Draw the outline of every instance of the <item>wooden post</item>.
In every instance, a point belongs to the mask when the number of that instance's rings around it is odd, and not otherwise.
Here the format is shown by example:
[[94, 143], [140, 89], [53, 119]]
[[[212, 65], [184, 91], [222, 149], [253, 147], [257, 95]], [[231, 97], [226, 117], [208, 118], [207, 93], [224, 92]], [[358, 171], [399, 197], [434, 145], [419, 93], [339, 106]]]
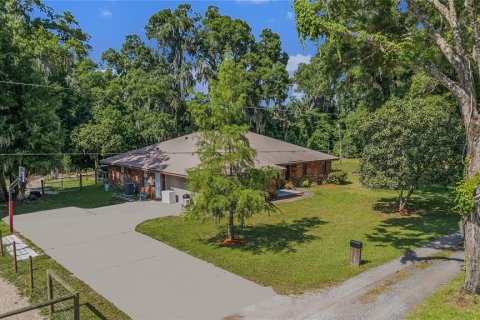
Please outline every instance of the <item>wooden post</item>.
[[[53, 281], [51, 275], [50, 275], [47, 270], [47, 288], [48, 300], [52, 300], [53, 298]], [[49, 312], [50, 318], [51, 318], [54, 312], [54, 306], [52, 303], [49, 307]]]
[[4, 257], [4, 253], [3, 240], [3, 236], [1, 230], [0, 231], [0, 256], [3, 257]]
[[17, 255], [16, 244], [14, 240], [13, 245], [13, 257], [14, 257], [13, 261], [15, 273], [18, 273], [18, 268]]
[[98, 182], [98, 171], [99, 155], [97, 154], [95, 154], [95, 186]]
[[30, 286], [31, 292], [33, 292], [34, 286], [34, 280], [33, 265], [33, 261], [32, 256], [29, 256], [29, 263], [30, 279]]
[[79, 178], [79, 182], [80, 190], [81, 190], [83, 186], [82, 175], [80, 172]]
[[80, 320], [80, 302], [79, 293], [75, 291], [73, 300], [74, 304], [74, 312], [73, 319], [76, 320]]
[[41, 192], [43, 198], [45, 195], [45, 182], [43, 178], [41, 181]]

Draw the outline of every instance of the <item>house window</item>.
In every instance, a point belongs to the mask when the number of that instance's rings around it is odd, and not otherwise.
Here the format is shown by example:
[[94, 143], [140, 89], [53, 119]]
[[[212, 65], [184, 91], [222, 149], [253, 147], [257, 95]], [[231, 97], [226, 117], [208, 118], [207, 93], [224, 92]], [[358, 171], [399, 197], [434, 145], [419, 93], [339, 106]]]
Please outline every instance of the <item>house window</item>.
[[324, 165], [323, 172], [326, 173], [327, 173], [328, 168], [328, 164], [327, 161], [324, 161], [323, 164]]
[[302, 165], [302, 169], [303, 177], [306, 177], [307, 175], [307, 163], [303, 163]]
[[121, 166], [120, 173], [120, 180], [122, 184], [124, 181], [124, 171], [125, 171], [123, 166]]
[[148, 185], [148, 171], [145, 170], [143, 173], [143, 185], [146, 186]]

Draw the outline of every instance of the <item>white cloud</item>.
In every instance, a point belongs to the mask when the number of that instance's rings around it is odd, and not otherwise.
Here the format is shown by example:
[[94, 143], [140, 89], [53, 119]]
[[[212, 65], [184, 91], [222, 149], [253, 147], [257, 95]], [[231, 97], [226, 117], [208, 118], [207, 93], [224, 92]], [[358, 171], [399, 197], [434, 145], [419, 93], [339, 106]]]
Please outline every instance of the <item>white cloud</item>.
[[286, 13], [286, 18], [290, 20], [293, 20], [294, 19], [294, 15], [293, 12], [289, 11]]
[[290, 56], [286, 68], [290, 75], [294, 75], [293, 74], [297, 69], [299, 65], [299, 64], [303, 63], [307, 64], [311, 61], [309, 60], [313, 57], [311, 55], [307, 55], [297, 54], [298, 55]]
[[104, 9], [103, 9], [101, 10], [100, 11], [100, 16], [105, 19], [110, 18], [112, 16], [112, 12], [108, 10]]

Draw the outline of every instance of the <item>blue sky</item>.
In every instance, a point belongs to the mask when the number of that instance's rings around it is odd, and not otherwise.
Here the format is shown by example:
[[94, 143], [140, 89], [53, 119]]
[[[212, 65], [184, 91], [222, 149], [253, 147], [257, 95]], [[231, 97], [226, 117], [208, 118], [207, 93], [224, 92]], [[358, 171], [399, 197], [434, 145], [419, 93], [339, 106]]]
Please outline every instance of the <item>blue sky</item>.
[[137, 34], [144, 36], [144, 28], [150, 16], [156, 12], [168, 8], [174, 9], [179, 3], [188, 2], [192, 5], [192, 10], [203, 14], [208, 6], [214, 5], [220, 8], [220, 13], [244, 20], [252, 27], [253, 33], [257, 38], [263, 28], [269, 28], [280, 34], [283, 48], [290, 56], [289, 66], [287, 68], [291, 74], [300, 62], [308, 62], [311, 55], [315, 54], [315, 46], [309, 43], [305, 47], [301, 44], [296, 31], [293, 10], [291, 1], [271, 0], [242, 0], [206, 1], [202, 0], [192, 1], [162, 1], [158, 0], [140, 1], [113, 0], [107, 1], [69, 1], [52, 0], [44, 2], [58, 12], [71, 11], [76, 18], [83, 30], [91, 36], [92, 53], [90, 58], [99, 63], [102, 52], [109, 48], [120, 49], [126, 35]]

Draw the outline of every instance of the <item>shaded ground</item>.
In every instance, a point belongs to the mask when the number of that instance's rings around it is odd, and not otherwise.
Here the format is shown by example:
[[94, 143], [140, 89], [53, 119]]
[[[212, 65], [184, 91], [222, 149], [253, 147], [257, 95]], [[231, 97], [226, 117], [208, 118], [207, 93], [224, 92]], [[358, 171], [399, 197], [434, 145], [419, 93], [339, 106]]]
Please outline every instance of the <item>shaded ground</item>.
[[[376, 320], [387, 319], [391, 320], [402, 319], [409, 313], [412, 308], [460, 273], [463, 263], [463, 251], [460, 247], [462, 240], [457, 233], [456, 235], [442, 238], [435, 242], [411, 252], [395, 260], [365, 272], [348, 280], [339, 286], [309, 294], [296, 297], [278, 296], [245, 309], [241, 312], [230, 317], [238, 319], [319, 319], [330, 320], [337, 319], [350, 320], [363, 319]], [[454, 250], [448, 254], [443, 250]]]

